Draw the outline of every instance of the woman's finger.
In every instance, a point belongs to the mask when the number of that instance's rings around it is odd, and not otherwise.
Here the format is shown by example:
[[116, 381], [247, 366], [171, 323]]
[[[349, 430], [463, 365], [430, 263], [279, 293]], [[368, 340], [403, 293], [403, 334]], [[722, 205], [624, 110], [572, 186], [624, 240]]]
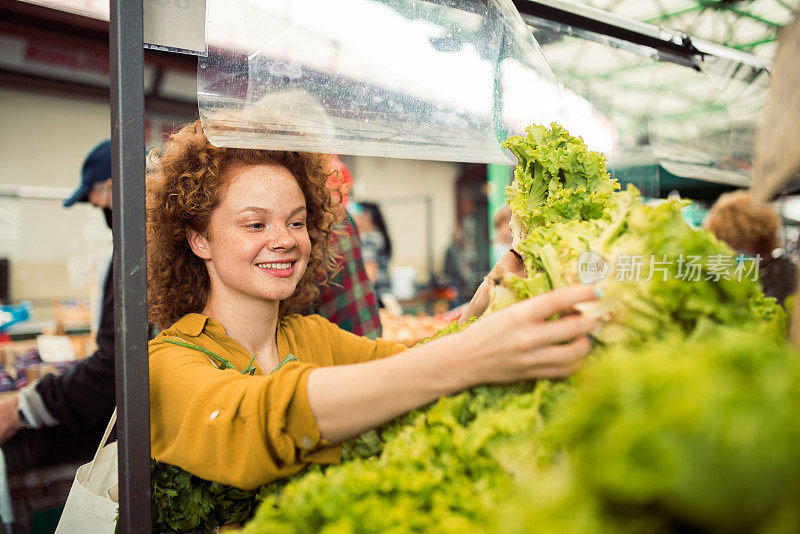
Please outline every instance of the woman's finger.
[[525, 358], [525, 363], [531, 367], [538, 366], [542, 367], [557, 366], [570, 366], [583, 359], [591, 349], [591, 344], [587, 336], [583, 336], [571, 342], [561, 345], [551, 345], [538, 349]]
[[531, 346], [542, 346], [569, 341], [588, 334], [592, 331], [596, 323], [596, 319], [591, 317], [580, 315], [573, 315], [559, 320], [545, 322], [538, 324], [529, 329], [529, 334], [531, 337]]
[[558, 313], [563, 312], [571, 311], [576, 304], [588, 301], [595, 300], [597, 297], [592, 287], [585, 285], [578, 285], [556, 289], [525, 301], [517, 305], [528, 320], [536, 322], [542, 321]]
[[585, 359], [581, 359], [571, 365], [563, 366], [548, 366], [532, 368], [526, 378], [531, 379], [557, 379], [564, 378], [573, 374], [579, 370], [583, 365]]

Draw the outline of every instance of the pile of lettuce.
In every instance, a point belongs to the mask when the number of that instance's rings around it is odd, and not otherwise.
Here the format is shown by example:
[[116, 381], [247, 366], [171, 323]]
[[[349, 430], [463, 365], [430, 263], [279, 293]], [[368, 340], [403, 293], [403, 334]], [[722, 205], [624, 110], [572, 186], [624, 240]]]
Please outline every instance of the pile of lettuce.
[[560, 452], [518, 478], [518, 492], [497, 511], [492, 531], [510, 534], [538, 532], [648, 533], [697, 532], [787, 533], [800, 531], [800, 426], [795, 423], [800, 404], [800, 355], [785, 344], [756, 333], [725, 327], [713, 327], [713, 335], [643, 345], [634, 349], [605, 349], [575, 377], [573, 386], [557, 402], [546, 430], [540, 434], [539, 441], [544, 450]]
[[409, 532], [517, 534], [561, 532], [618, 533], [749, 532], [778, 533], [800, 531], [800, 446], [800, 427], [793, 422], [800, 407], [800, 356], [783, 342], [762, 333], [709, 324], [691, 338], [676, 337], [626, 348], [600, 347], [583, 370], [569, 381], [478, 388], [440, 401], [384, 434], [380, 452], [365, 458], [351, 452], [345, 464], [324, 468], [317, 467], [268, 497], [245, 528], [244, 533], [333, 533]]
[[540, 409], [545, 391], [529, 383], [506, 387], [481, 387], [441, 400], [429, 409], [416, 413], [406, 425], [392, 425], [392, 431], [384, 434], [379, 453], [357, 458], [351, 452], [346, 463], [324, 469], [316, 467], [278, 492], [270, 494], [261, 505], [255, 517], [243, 530], [247, 533], [331, 533], [430, 532], [445, 533], [484, 532], [488, 529], [499, 506], [513, 495], [515, 486], [513, 469], [522, 450], [528, 453], [533, 444], [528, 439], [543, 424]]
[[197, 530], [211, 531], [215, 528], [226, 524], [244, 522], [252, 517], [259, 501], [257, 490], [244, 490], [199, 478], [176, 466], [162, 463], [151, 460], [151, 495], [153, 532], [193, 532]]
[[[785, 345], [786, 316], [773, 299], [765, 299], [754, 276], [738, 276], [745, 263], [720, 261], [734, 253], [707, 232], [694, 230], [683, 221], [679, 201], [646, 206], [634, 187], [622, 191], [606, 172], [605, 158], [555, 124], [549, 128], [533, 126], [504, 144], [520, 161], [508, 193], [515, 248], [527, 266], [524, 278], [495, 274], [488, 313], [554, 288], [593, 279], [604, 296], [583, 308], [602, 319], [594, 335], [597, 344], [585, 367], [571, 380], [477, 387], [434, 403], [346, 443], [342, 465], [313, 466], [292, 479], [262, 488], [257, 498], [262, 501], [254, 518], [245, 525], [245, 533], [275, 532], [341, 534], [392, 532], [687, 532], [784, 532], [800, 530], [800, 516], [794, 505], [800, 496], [800, 433], [790, 419], [800, 406], [800, 368], [796, 354]], [[206, 491], [211, 483], [186, 477], [176, 496], [199, 510], [193, 496], [203, 501], [203, 518], [194, 528], [211, 529], [222, 521], [213, 502], [223, 493]], [[617, 276], [622, 259], [637, 256], [659, 260], [658, 276]], [[246, 494], [247, 503], [235, 509], [237, 523], [252, 510], [253, 493]], [[680, 276], [691, 267], [693, 277]]]
[[645, 205], [637, 189], [629, 185], [625, 191], [619, 191], [619, 184], [608, 175], [602, 154], [588, 151], [582, 140], [571, 136], [555, 123], [550, 129], [540, 126], [529, 126], [526, 137], [510, 137], [503, 145], [519, 157], [514, 183], [508, 187], [508, 204], [512, 210], [513, 247], [524, 259], [527, 277], [503, 276], [494, 280], [489, 313], [551, 289], [584, 282], [594, 282], [604, 295], [600, 301], [584, 307], [583, 311], [598, 316], [602, 322], [594, 337], [604, 343], [631, 344], [671, 335], [690, 335], [701, 321], [746, 328], [756, 327], [778, 336], [786, 327], [786, 315], [773, 299], [764, 299], [758, 280], [757, 266], [753, 261], [739, 257], [726, 245], [709, 232], [696, 230], [686, 223], [681, 213], [684, 202], [671, 200], [655, 205]]

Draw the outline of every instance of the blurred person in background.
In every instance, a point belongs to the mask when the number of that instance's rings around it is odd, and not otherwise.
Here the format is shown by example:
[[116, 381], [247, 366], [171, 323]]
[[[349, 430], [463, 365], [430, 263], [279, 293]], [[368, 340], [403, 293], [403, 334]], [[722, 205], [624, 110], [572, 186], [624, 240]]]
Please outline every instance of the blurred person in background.
[[344, 213], [342, 219], [331, 236], [330, 246], [337, 251], [339, 271], [332, 279], [331, 284], [323, 289], [317, 301], [310, 306], [295, 311], [304, 315], [319, 314], [347, 331], [373, 339], [381, 336], [382, 330], [378, 309], [379, 300], [370, 280], [363, 255], [363, 249], [354, 220], [345, 208], [349, 201], [348, 195], [352, 185], [352, 176], [348, 168], [336, 155], [331, 155], [331, 167], [338, 172], [331, 175], [328, 179], [327, 186], [331, 191], [333, 200]]
[[[97, 349], [91, 356], [77, 362], [62, 375], [48, 375], [32, 383], [8, 400], [0, 404], [0, 444], [6, 444], [4, 449], [10, 471], [90, 457], [115, 406], [114, 329], [112, 260], [104, 279], [101, 312], [96, 338]], [[102, 211], [108, 227], [112, 227], [111, 142], [107, 139], [94, 148], [87, 156], [82, 166], [80, 184], [72, 196], [64, 201], [64, 207], [69, 207], [78, 202], [88, 202]], [[28, 431], [18, 435], [22, 429], [44, 429], [40, 432]]]
[[494, 265], [504, 253], [509, 250], [512, 243], [512, 235], [510, 227], [511, 217], [511, 211], [508, 205], [504, 204], [496, 210], [492, 218], [492, 223], [494, 230], [494, 238], [491, 251], [491, 261]]
[[356, 203], [351, 203], [351, 209], [358, 231], [362, 243], [364, 264], [368, 278], [375, 288], [379, 298], [382, 294], [391, 292], [391, 288], [388, 270], [388, 265], [392, 255], [392, 243], [383, 217], [379, 207], [375, 202], [361, 201]]
[[778, 239], [778, 234], [781, 224], [778, 213], [768, 204], [755, 202], [748, 191], [740, 190], [721, 195], [707, 215], [703, 227], [715, 234], [717, 238], [725, 242], [738, 253], [759, 259], [759, 277], [765, 296], [776, 298], [782, 306], [786, 298], [797, 291], [798, 281], [798, 268], [787, 256]]
[[464, 234], [463, 227], [459, 225], [456, 228], [453, 235], [453, 240], [446, 250], [444, 262], [444, 273], [447, 285], [456, 289], [457, 296], [455, 300], [450, 303], [451, 307], [454, 307], [464, 303], [470, 297], [469, 290], [464, 272], [464, 259], [463, 255], [464, 243]]

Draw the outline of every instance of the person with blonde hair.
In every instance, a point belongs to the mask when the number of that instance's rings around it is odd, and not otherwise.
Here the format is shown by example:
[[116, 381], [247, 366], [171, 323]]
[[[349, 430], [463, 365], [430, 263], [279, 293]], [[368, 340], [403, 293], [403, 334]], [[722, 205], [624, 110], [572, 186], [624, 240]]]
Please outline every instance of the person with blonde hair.
[[781, 249], [778, 234], [781, 224], [778, 214], [769, 204], [755, 201], [748, 191], [740, 190], [721, 195], [712, 207], [707, 215], [703, 226], [721, 240], [725, 242], [738, 253], [750, 257], [757, 258], [761, 284], [766, 296], [775, 298], [783, 305], [786, 298], [796, 292], [798, 283], [798, 268], [785, 254], [785, 250]]
[[504, 254], [508, 251], [512, 244], [512, 234], [510, 226], [512, 213], [507, 204], [504, 204], [496, 210], [492, 218], [492, 223], [494, 231], [494, 238], [492, 244], [492, 261], [495, 262]]
[[[571, 311], [576, 303], [595, 299], [591, 286], [563, 288], [511, 306], [457, 332], [411, 349], [386, 339], [373, 340], [343, 331], [318, 315], [300, 316], [292, 311], [313, 299], [330, 278], [334, 258], [328, 243], [338, 214], [326, 185], [330, 158], [319, 154], [215, 147], [208, 142], [198, 120], [171, 135], [148, 186], [148, 283], [150, 320], [164, 329], [149, 345], [152, 458], [173, 465], [206, 479], [248, 490], [298, 472], [310, 463], [334, 463], [340, 461], [342, 442], [439, 398], [478, 384], [512, 382], [527, 379], [564, 377], [578, 368], [591, 347], [587, 336], [595, 320], [574, 313], [552, 321], [554, 315]], [[461, 320], [480, 314], [488, 304], [488, 284], [478, 290]], [[521, 274], [522, 264], [509, 252], [499, 263], [510, 272]]]

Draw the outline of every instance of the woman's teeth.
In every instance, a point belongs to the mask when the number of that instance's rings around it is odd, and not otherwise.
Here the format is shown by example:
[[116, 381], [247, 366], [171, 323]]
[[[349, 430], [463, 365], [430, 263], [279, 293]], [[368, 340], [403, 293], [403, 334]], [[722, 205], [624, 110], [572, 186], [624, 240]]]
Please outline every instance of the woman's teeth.
[[291, 263], [279, 263], [267, 263], [257, 264], [257, 267], [264, 269], [278, 269], [276, 270], [288, 269], [291, 267]]

